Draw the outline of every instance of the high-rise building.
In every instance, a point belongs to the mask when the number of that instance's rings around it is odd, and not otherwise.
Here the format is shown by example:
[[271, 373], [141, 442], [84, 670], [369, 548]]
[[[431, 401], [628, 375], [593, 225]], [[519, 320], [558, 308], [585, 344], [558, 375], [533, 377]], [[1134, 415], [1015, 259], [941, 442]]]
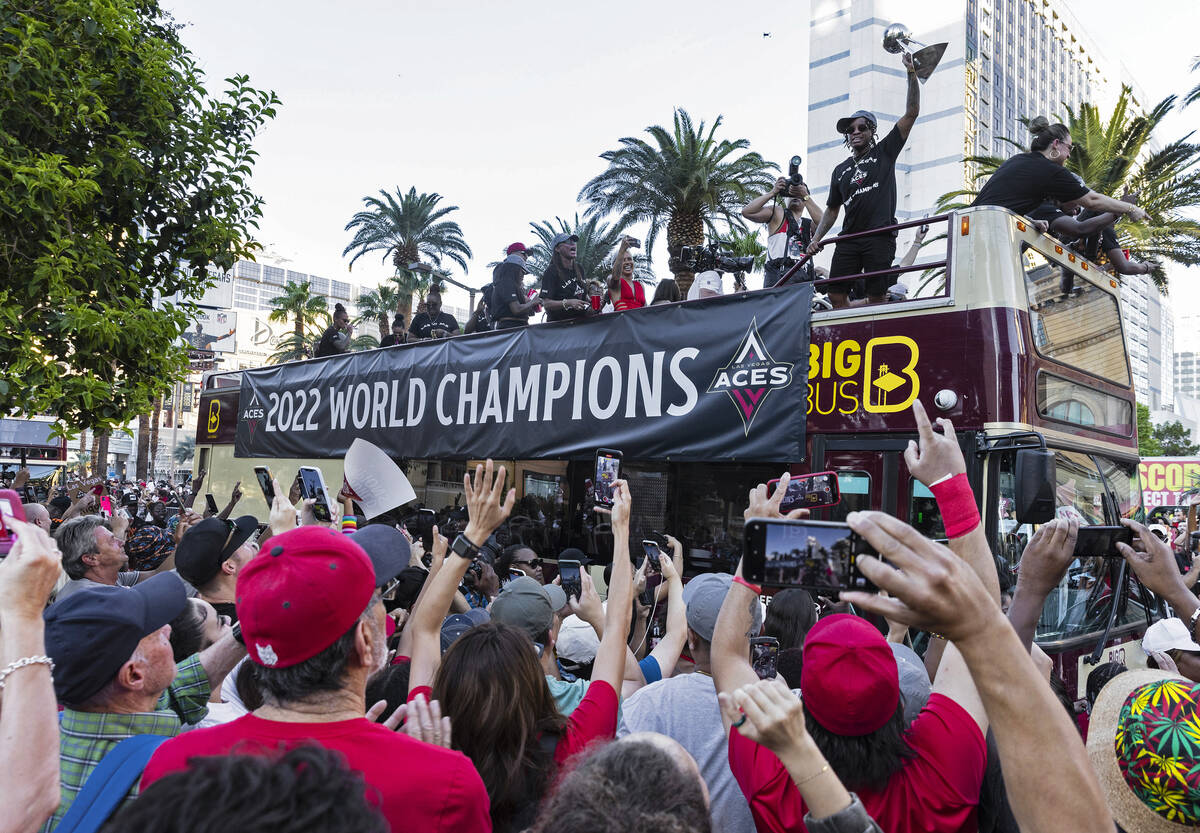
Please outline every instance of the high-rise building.
[[1176, 373], [1172, 358], [1174, 354], [1174, 325], [1172, 312], [1166, 300], [1146, 275], [1135, 275], [1122, 277], [1121, 298], [1122, 320], [1137, 399], [1153, 409], [1171, 410], [1174, 403]]
[[1200, 399], [1200, 352], [1188, 351], [1174, 353], [1174, 373], [1175, 389], [1178, 394], [1195, 399]]

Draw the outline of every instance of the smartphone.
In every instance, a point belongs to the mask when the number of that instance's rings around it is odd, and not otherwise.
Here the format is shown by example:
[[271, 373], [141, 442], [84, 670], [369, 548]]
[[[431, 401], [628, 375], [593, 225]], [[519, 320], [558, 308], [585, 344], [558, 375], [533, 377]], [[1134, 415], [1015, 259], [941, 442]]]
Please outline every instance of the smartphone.
[[333, 516], [331, 510], [332, 502], [329, 496], [322, 473], [318, 467], [305, 467], [298, 469], [301, 483], [301, 496], [305, 499], [314, 499], [313, 512], [317, 521], [324, 523], [332, 521]]
[[111, 518], [113, 513], [113, 509], [110, 497], [106, 495], [101, 498], [100, 503], [101, 514], [106, 518]]
[[658, 543], [652, 540], [643, 540], [642, 544], [645, 555], [649, 563], [650, 567], [656, 571], [661, 571], [660, 560], [661, 553]]
[[651, 573], [646, 576], [646, 583], [645, 587], [640, 595], [639, 600], [643, 607], [653, 607], [655, 601], [656, 591], [662, 580], [662, 575], [658, 573]]
[[212, 493], [208, 493], [205, 495], [206, 505], [209, 511], [213, 515], [217, 515], [220, 511], [216, 501], [215, 497]]
[[750, 639], [751, 653], [751, 661], [755, 672], [760, 679], [774, 679], [777, 675], [777, 663], [780, 647], [778, 639], [774, 637], [761, 636]]
[[[790, 478], [786, 492], [780, 504], [780, 511], [785, 514], [798, 508], [822, 508], [837, 505], [840, 501], [837, 472], [828, 471], [819, 473], [795, 476]], [[769, 492], [773, 495], [779, 483], [779, 478], [768, 482]]]
[[1133, 537], [1132, 530], [1123, 526], [1113, 526], [1094, 525], [1090, 526], [1080, 526], [1073, 554], [1075, 558], [1090, 557], [1098, 557], [1123, 558], [1115, 545], [1119, 542], [1132, 546]]
[[857, 557], [862, 554], [876, 555], [870, 544], [856, 534], [844, 523], [804, 520], [752, 519], [746, 524], [743, 569], [744, 577], [752, 583], [778, 587], [800, 587], [814, 594], [836, 599], [842, 590], [859, 590], [873, 593], [878, 589], [858, 570]]
[[621, 451], [610, 449], [598, 449], [595, 456], [594, 489], [596, 503], [607, 507], [613, 506], [613, 483], [620, 478], [620, 463], [623, 455]]
[[9, 519], [15, 519], [23, 522], [27, 519], [18, 493], [11, 489], [0, 489], [0, 558], [7, 557], [17, 534], [10, 528]]
[[254, 470], [256, 478], [265, 498], [269, 509], [273, 505], [275, 497], [272, 474], [267, 466], [255, 466]]
[[558, 572], [562, 589], [569, 599], [573, 596], [578, 600], [582, 597], [581, 565], [579, 561], [571, 560], [559, 560], [558, 565]]

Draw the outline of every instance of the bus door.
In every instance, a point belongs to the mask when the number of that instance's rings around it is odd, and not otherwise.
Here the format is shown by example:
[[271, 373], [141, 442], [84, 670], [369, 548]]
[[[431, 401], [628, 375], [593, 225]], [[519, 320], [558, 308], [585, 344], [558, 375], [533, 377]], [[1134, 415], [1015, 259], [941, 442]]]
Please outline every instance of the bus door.
[[902, 495], [901, 471], [907, 481], [907, 472], [901, 455], [908, 440], [888, 438], [839, 438], [817, 435], [811, 438], [811, 463], [806, 469], [812, 472], [837, 471], [841, 501], [836, 507], [814, 511], [813, 517], [820, 520], [843, 521], [851, 511], [877, 510], [902, 518], [908, 515], [907, 509], [901, 505]]

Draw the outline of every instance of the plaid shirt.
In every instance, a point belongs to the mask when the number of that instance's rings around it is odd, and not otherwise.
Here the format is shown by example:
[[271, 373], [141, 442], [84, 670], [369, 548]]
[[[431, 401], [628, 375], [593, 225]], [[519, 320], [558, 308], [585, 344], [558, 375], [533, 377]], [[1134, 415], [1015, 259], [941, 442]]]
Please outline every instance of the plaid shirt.
[[[135, 735], [155, 734], [173, 737], [180, 733], [184, 724], [198, 723], [207, 713], [207, 701], [211, 693], [209, 680], [196, 654], [178, 664], [175, 680], [156, 704], [156, 711], [148, 713], [114, 714], [84, 712], [67, 708], [61, 713], [60, 734], [61, 802], [57, 811], [41, 829], [41, 833], [50, 833], [65, 815], [90, 774], [108, 752], [120, 741]], [[135, 798], [139, 788], [136, 781], [125, 801]]]

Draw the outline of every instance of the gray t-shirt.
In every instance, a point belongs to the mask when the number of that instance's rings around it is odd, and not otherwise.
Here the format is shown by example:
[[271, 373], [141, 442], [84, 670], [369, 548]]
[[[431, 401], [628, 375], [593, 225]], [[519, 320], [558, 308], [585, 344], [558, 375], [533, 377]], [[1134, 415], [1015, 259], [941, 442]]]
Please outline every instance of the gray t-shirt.
[[[109, 585], [86, 578], [69, 580], [56, 595], [56, 601], [61, 600], [86, 587], [105, 587]], [[116, 586], [125, 587], [133, 586], [138, 581], [139, 573], [131, 571], [118, 573]]]
[[710, 794], [713, 829], [725, 833], [755, 833], [755, 826], [748, 804], [729, 767], [727, 739], [723, 729], [714, 681], [708, 674], [690, 673], [659, 681], [640, 689], [623, 702], [623, 713], [618, 724], [617, 737], [644, 731], [661, 733], [675, 739], [695, 758]]

